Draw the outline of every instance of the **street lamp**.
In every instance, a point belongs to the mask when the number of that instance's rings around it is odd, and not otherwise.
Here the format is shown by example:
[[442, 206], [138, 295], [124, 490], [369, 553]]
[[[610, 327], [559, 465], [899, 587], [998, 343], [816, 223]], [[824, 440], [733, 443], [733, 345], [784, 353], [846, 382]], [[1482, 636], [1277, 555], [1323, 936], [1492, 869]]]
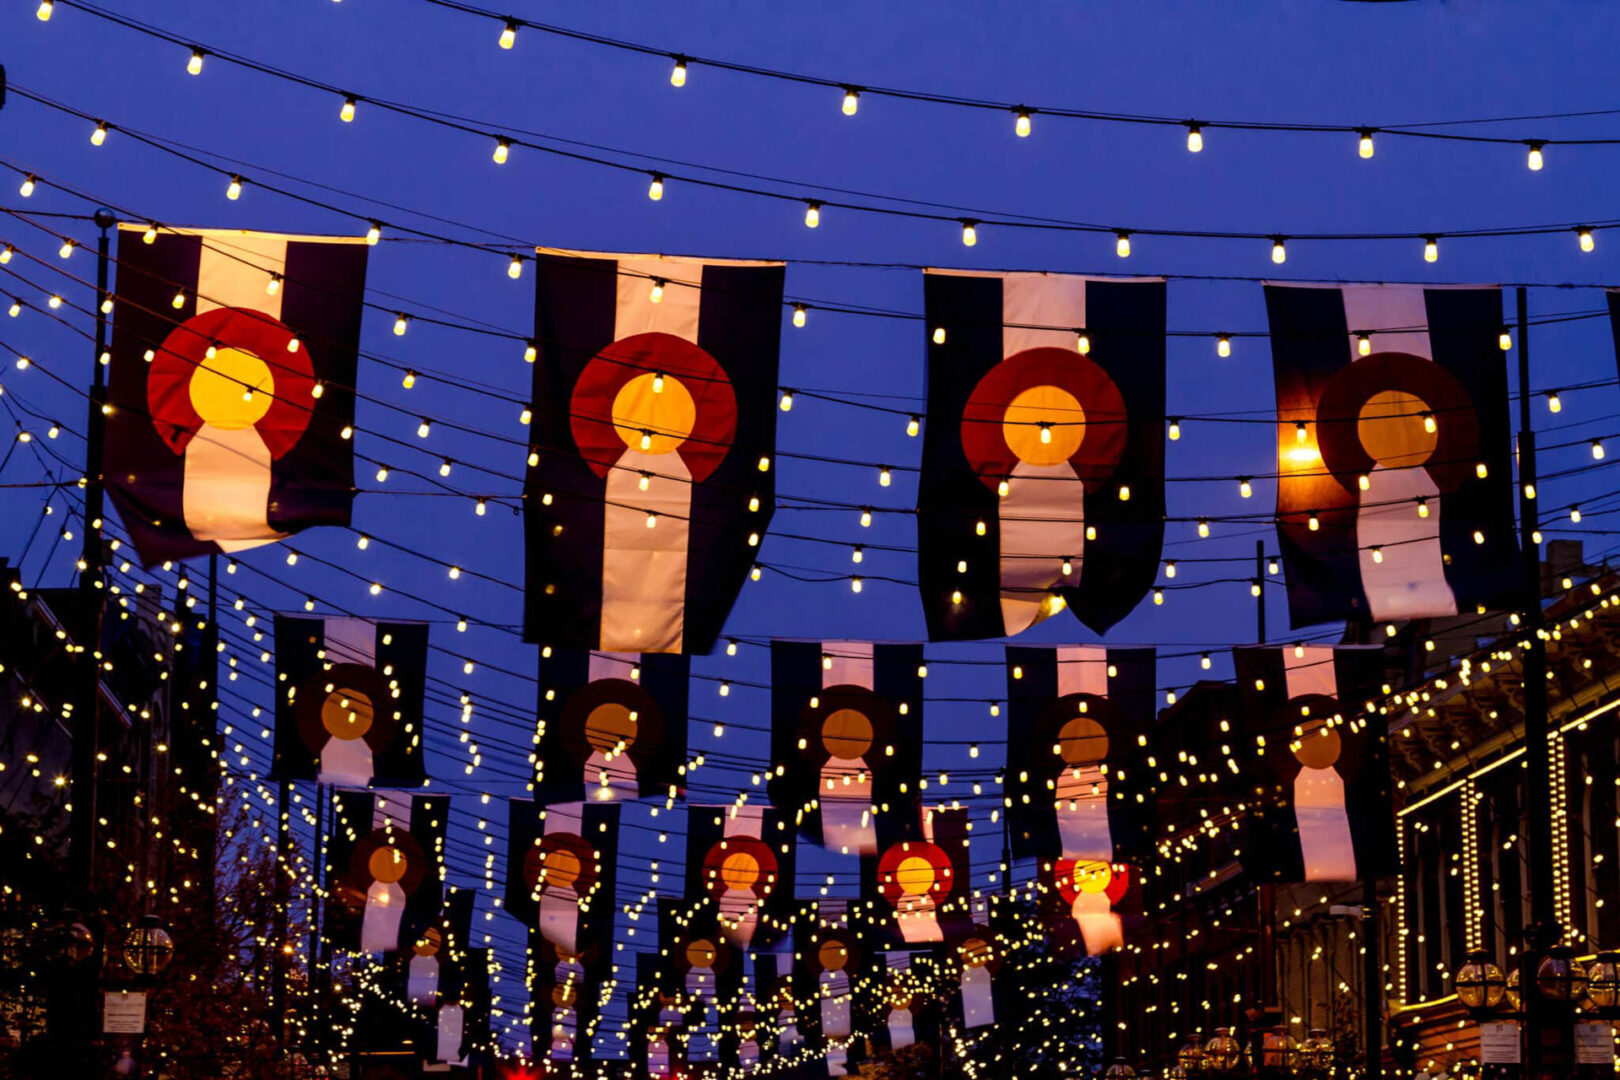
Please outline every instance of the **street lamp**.
[[1242, 1058], [1242, 1048], [1238, 1040], [1233, 1037], [1229, 1027], [1216, 1028], [1215, 1034], [1202, 1047], [1203, 1065], [1209, 1072], [1219, 1075], [1229, 1074], [1237, 1068]]
[[1179, 1050], [1177, 1056], [1177, 1064], [1186, 1076], [1190, 1078], [1196, 1078], [1202, 1076], [1205, 1068], [1205, 1055], [1197, 1036], [1193, 1035]]
[[1588, 969], [1587, 997], [1591, 1004], [1601, 1017], [1608, 1015], [1620, 1005], [1620, 953], [1604, 952], [1597, 955]]
[[1312, 1028], [1299, 1048], [1299, 1061], [1301, 1066], [1316, 1075], [1325, 1075], [1333, 1065], [1334, 1043], [1326, 1031], [1320, 1028]]
[[126, 965], [138, 976], [153, 978], [161, 974], [173, 958], [174, 948], [173, 939], [157, 916], [149, 914], [141, 917], [126, 937], [123, 948], [123, 958]]
[[1283, 1027], [1264, 1031], [1261, 1036], [1260, 1063], [1265, 1075], [1277, 1077], [1288, 1077], [1294, 1075], [1298, 1067], [1298, 1047], [1293, 1037]]
[[1496, 1009], [1507, 991], [1508, 983], [1502, 972], [1494, 963], [1486, 951], [1477, 950], [1469, 953], [1465, 962], [1455, 973], [1453, 984], [1459, 1003], [1472, 1012], [1490, 1011]]
[[1586, 994], [1589, 977], [1585, 968], [1575, 957], [1572, 947], [1560, 945], [1550, 949], [1539, 965], [1535, 974], [1537, 992], [1543, 999], [1553, 1002], [1576, 1004]]

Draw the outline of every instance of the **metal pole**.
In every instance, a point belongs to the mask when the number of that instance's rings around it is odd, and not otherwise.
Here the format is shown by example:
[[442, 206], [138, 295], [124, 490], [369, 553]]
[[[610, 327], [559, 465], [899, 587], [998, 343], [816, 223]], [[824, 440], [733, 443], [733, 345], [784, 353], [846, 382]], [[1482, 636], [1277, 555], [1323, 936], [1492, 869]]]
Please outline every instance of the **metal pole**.
[[1257, 592], [1256, 596], [1257, 642], [1263, 645], [1267, 639], [1265, 596], [1264, 595], [1265, 569], [1264, 544], [1263, 540], [1257, 540], [1255, 547], [1255, 580]]
[[[1257, 888], [1257, 928], [1258, 1000], [1255, 1015], [1259, 1032], [1250, 1032], [1263, 1040], [1264, 1030], [1279, 1024], [1283, 1012], [1278, 996], [1276, 937], [1276, 885], [1263, 881]], [[1267, 637], [1264, 588], [1265, 574], [1264, 541], [1257, 539], [1255, 547], [1256, 626], [1258, 643], [1264, 645]]]
[[117, 223], [109, 210], [97, 210], [94, 221], [99, 228], [94, 352], [88, 405], [83, 538], [78, 580], [83, 638], [77, 644], [83, 649], [84, 671], [76, 705], [71, 776], [70, 858], [73, 884], [87, 913], [91, 910], [90, 899], [94, 889], [95, 861], [96, 784], [99, 750], [99, 687], [103, 596], [101, 530], [104, 500], [101, 466], [105, 436], [106, 381], [102, 360], [107, 348], [106, 302], [109, 298], [110, 246], [109, 230]]
[[286, 948], [290, 943], [288, 920], [290, 903], [289, 872], [292, 860], [292, 841], [290, 823], [290, 782], [284, 779], [279, 782], [277, 855], [274, 864], [274, 939], [272, 949], [271, 1023], [280, 1047], [285, 1048], [287, 1041], [286, 1021], [287, 961]]

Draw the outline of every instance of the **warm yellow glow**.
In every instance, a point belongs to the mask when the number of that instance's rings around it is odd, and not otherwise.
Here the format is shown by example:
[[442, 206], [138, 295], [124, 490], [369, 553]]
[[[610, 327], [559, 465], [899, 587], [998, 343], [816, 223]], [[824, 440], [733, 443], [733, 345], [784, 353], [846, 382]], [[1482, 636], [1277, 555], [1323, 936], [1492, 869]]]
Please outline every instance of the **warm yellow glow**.
[[792, 323], [795, 328], [802, 328], [806, 325], [807, 317], [807, 307], [802, 303], [795, 303], [793, 310]]
[[1207, 519], [1200, 519], [1197, 524], [1197, 531], [1200, 538], [1207, 538], [1210, 534], [1210, 527]]
[[1018, 110], [1016, 114], [1015, 127], [1015, 134], [1019, 137], [1027, 137], [1031, 134], [1032, 126], [1031, 115], [1028, 110]]
[[935, 345], [943, 345], [946, 340], [946, 332], [944, 327], [935, 327], [932, 333], [932, 340]]
[[355, 118], [357, 106], [357, 100], [353, 97], [347, 97], [340, 109], [340, 121], [346, 123], [351, 123]]
[[1499, 334], [1498, 343], [1500, 351], [1511, 351], [1513, 342], [1510, 331], [1504, 328]]
[[858, 90], [851, 88], [846, 88], [842, 104], [842, 111], [845, 116], [855, 116], [858, 110], [859, 94]]
[[1555, 390], [1549, 394], [1547, 403], [1549, 411], [1554, 414], [1561, 412], [1562, 407], [1559, 392]]
[[1595, 248], [1595, 243], [1592, 231], [1588, 228], [1583, 227], [1577, 230], [1578, 240], [1580, 250], [1585, 253], [1591, 253]]
[[515, 22], [508, 21], [505, 25], [499, 37], [498, 42], [500, 48], [504, 50], [510, 50], [514, 47], [517, 31], [517, 26]]
[[1181, 435], [1181, 429], [1179, 420], [1175, 418], [1170, 418], [1168, 426], [1168, 437], [1170, 441], [1176, 441], [1180, 439]]
[[1274, 264], [1281, 264], [1285, 263], [1287, 255], [1285, 245], [1285, 241], [1280, 237], [1274, 239], [1271, 257]]
[[1240, 497], [1246, 499], [1252, 497], [1252, 486], [1251, 481], [1247, 478], [1241, 478], [1239, 482]]
[[662, 199], [664, 194], [664, 178], [658, 174], [653, 174], [648, 191], [648, 198], [653, 201], [658, 201]]
[[1527, 157], [1527, 166], [1532, 171], [1539, 171], [1543, 168], [1544, 160], [1542, 148], [1544, 144], [1537, 142], [1531, 142]]
[[1203, 139], [1200, 126], [1196, 124], [1188, 125], [1187, 148], [1190, 152], [1197, 153], [1202, 151], [1203, 147]]
[[817, 228], [820, 223], [820, 204], [816, 202], [809, 202], [806, 207], [804, 222], [807, 228]]
[[1359, 156], [1363, 159], [1369, 159], [1373, 157], [1375, 151], [1372, 130], [1362, 130], [1360, 134], [1358, 146]]
[[1423, 257], [1426, 262], [1433, 263], [1438, 260], [1438, 240], [1434, 237], [1425, 238], [1424, 251]]
[[510, 279], [516, 280], [521, 277], [523, 270], [523, 261], [521, 256], [514, 254], [511, 258], [508, 266], [507, 273]]
[[1230, 357], [1231, 353], [1231, 343], [1229, 335], [1223, 334], [1218, 336], [1216, 345], [1217, 355], [1222, 358]]
[[98, 122], [92, 133], [90, 140], [93, 146], [98, 147], [102, 146], [106, 139], [108, 133], [108, 129], [105, 122]]
[[682, 87], [686, 84], [687, 76], [687, 63], [684, 57], [676, 57], [671, 71], [670, 80], [671, 85], [676, 88]]
[[1128, 257], [1131, 253], [1131, 245], [1129, 233], [1123, 232], [1117, 233], [1116, 248], [1117, 257], [1124, 258]]
[[238, 200], [242, 192], [243, 182], [239, 177], [233, 176], [231, 179], [226, 192], [227, 198], [232, 201]]
[[492, 156], [494, 163], [498, 165], [506, 163], [509, 157], [510, 151], [510, 144], [507, 139], [503, 138], [497, 140]]
[[1370, 355], [1372, 346], [1370, 336], [1365, 333], [1357, 333], [1357, 347], [1358, 355], [1365, 357]]
[[969, 221], [962, 222], [962, 232], [961, 237], [963, 245], [970, 247], [976, 245], [977, 241], [976, 223]]
[[920, 418], [913, 416], [908, 419], [906, 430], [906, 434], [911, 437], [917, 436], [920, 430]]
[[31, 197], [36, 188], [36, 180], [33, 175], [27, 174], [19, 188], [19, 194], [23, 197]]
[[194, 76], [198, 75], [202, 72], [204, 56], [200, 49], [194, 49], [192, 52], [187, 64], [187, 72]]
[[396, 314], [396, 320], [393, 327], [393, 332], [395, 336], [403, 336], [406, 332], [409, 321], [409, 317], [402, 313]]
[[54, 9], [54, 0], [41, 0], [41, 2], [36, 10], [36, 15], [39, 21], [43, 22], [47, 22], [51, 19]]
[[1088, 355], [1091, 350], [1091, 344], [1088, 333], [1081, 331], [1077, 333], [1076, 349], [1080, 355]]
[[377, 245], [380, 240], [382, 229], [381, 224], [376, 222], [372, 222], [369, 227], [365, 238], [368, 245], [373, 246]]

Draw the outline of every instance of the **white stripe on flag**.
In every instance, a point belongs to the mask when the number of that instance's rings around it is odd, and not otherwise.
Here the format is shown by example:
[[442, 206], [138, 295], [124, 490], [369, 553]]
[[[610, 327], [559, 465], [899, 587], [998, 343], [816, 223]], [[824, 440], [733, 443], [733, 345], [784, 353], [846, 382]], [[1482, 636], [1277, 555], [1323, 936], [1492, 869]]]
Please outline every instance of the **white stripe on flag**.
[[[1356, 335], [1361, 332], [1369, 332], [1373, 356], [1381, 352], [1401, 352], [1432, 360], [1424, 289], [1419, 286], [1348, 285], [1341, 289], [1350, 338], [1348, 343], [1352, 362], [1361, 358]], [[1386, 328], [1410, 328], [1387, 333]]]
[[1289, 700], [1316, 693], [1333, 699], [1338, 696], [1333, 648], [1329, 646], [1305, 646], [1302, 650], [1303, 656], [1296, 656], [1296, 648], [1286, 647], [1283, 651], [1286, 673], [1286, 690]]
[[241, 308], [263, 312], [280, 321], [284, 290], [279, 289], [271, 296], [268, 287], [272, 274], [284, 275], [287, 255], [287, 238], [279, 235], [255, 233], [208, 232], [203, 234], [197, 281], [197, 314], [223, 307]]
[[327, 661], [335, 663], [349, 663], [374, 666], [376, 662], [376, 624], [369, 620], [354, 618], [329, 618], [324, 620], [323, 635]]
[[[1002, 319], [1003, 325], [1003, 358], [1009, 357], [1027, 349], [1038, 347], [1057, 347], [1073, 350], [1076, 346], [1076, 330], [1086, 325], [1086, 279], [1070, 275], [1037, 273], [1010, 273], [1002, 277], [1003, 301]], [[1033, 329], [1029, 327], [1053, 327], [1059, 329]]]
[[[660, 332], [669, 334], [697, 344], [701, 290], [702, 264], [660, 259], [620, 259], [618, 263], [616, 311], [614, 337], [616, 341], [639, 333]], [[655, 281], [664, 282], [660, 302], [652, 303], [651, 296]]]
[[1105, 648], [1096, 646], [1060, 646], [1053, 651], [1057, 669], [1058, 697], [1064, 697], [1072, 694], [1083, 693], [1107, 698], [1107, 652]]
[[822, 646], [824, 656], [822, 676], [823, 689], [840, 685], [849, 685], [871, 690], [875, 689], [874, 658], [874, 648], [871, 642], [829, 641]]

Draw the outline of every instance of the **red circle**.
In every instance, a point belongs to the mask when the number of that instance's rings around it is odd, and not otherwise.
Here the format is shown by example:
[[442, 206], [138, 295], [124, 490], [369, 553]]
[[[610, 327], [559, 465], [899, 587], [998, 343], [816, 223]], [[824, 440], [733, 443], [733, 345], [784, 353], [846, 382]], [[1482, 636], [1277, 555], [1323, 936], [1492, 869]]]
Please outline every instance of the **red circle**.
[[892, 845], [881, 856], [878, 867], [879, 888], [890, 904], [897, 905], [906, 893], [898, 881], [898, 873], [901, 863], [908, 858], [917, 857], [925, 859], [933, 869], [933, 879], [929, 886], [928, 895], [936, 904], [951, 895], [955, 887], [953, 867], [946, 853], [938, 846], [930, 842], [913, 840]]

